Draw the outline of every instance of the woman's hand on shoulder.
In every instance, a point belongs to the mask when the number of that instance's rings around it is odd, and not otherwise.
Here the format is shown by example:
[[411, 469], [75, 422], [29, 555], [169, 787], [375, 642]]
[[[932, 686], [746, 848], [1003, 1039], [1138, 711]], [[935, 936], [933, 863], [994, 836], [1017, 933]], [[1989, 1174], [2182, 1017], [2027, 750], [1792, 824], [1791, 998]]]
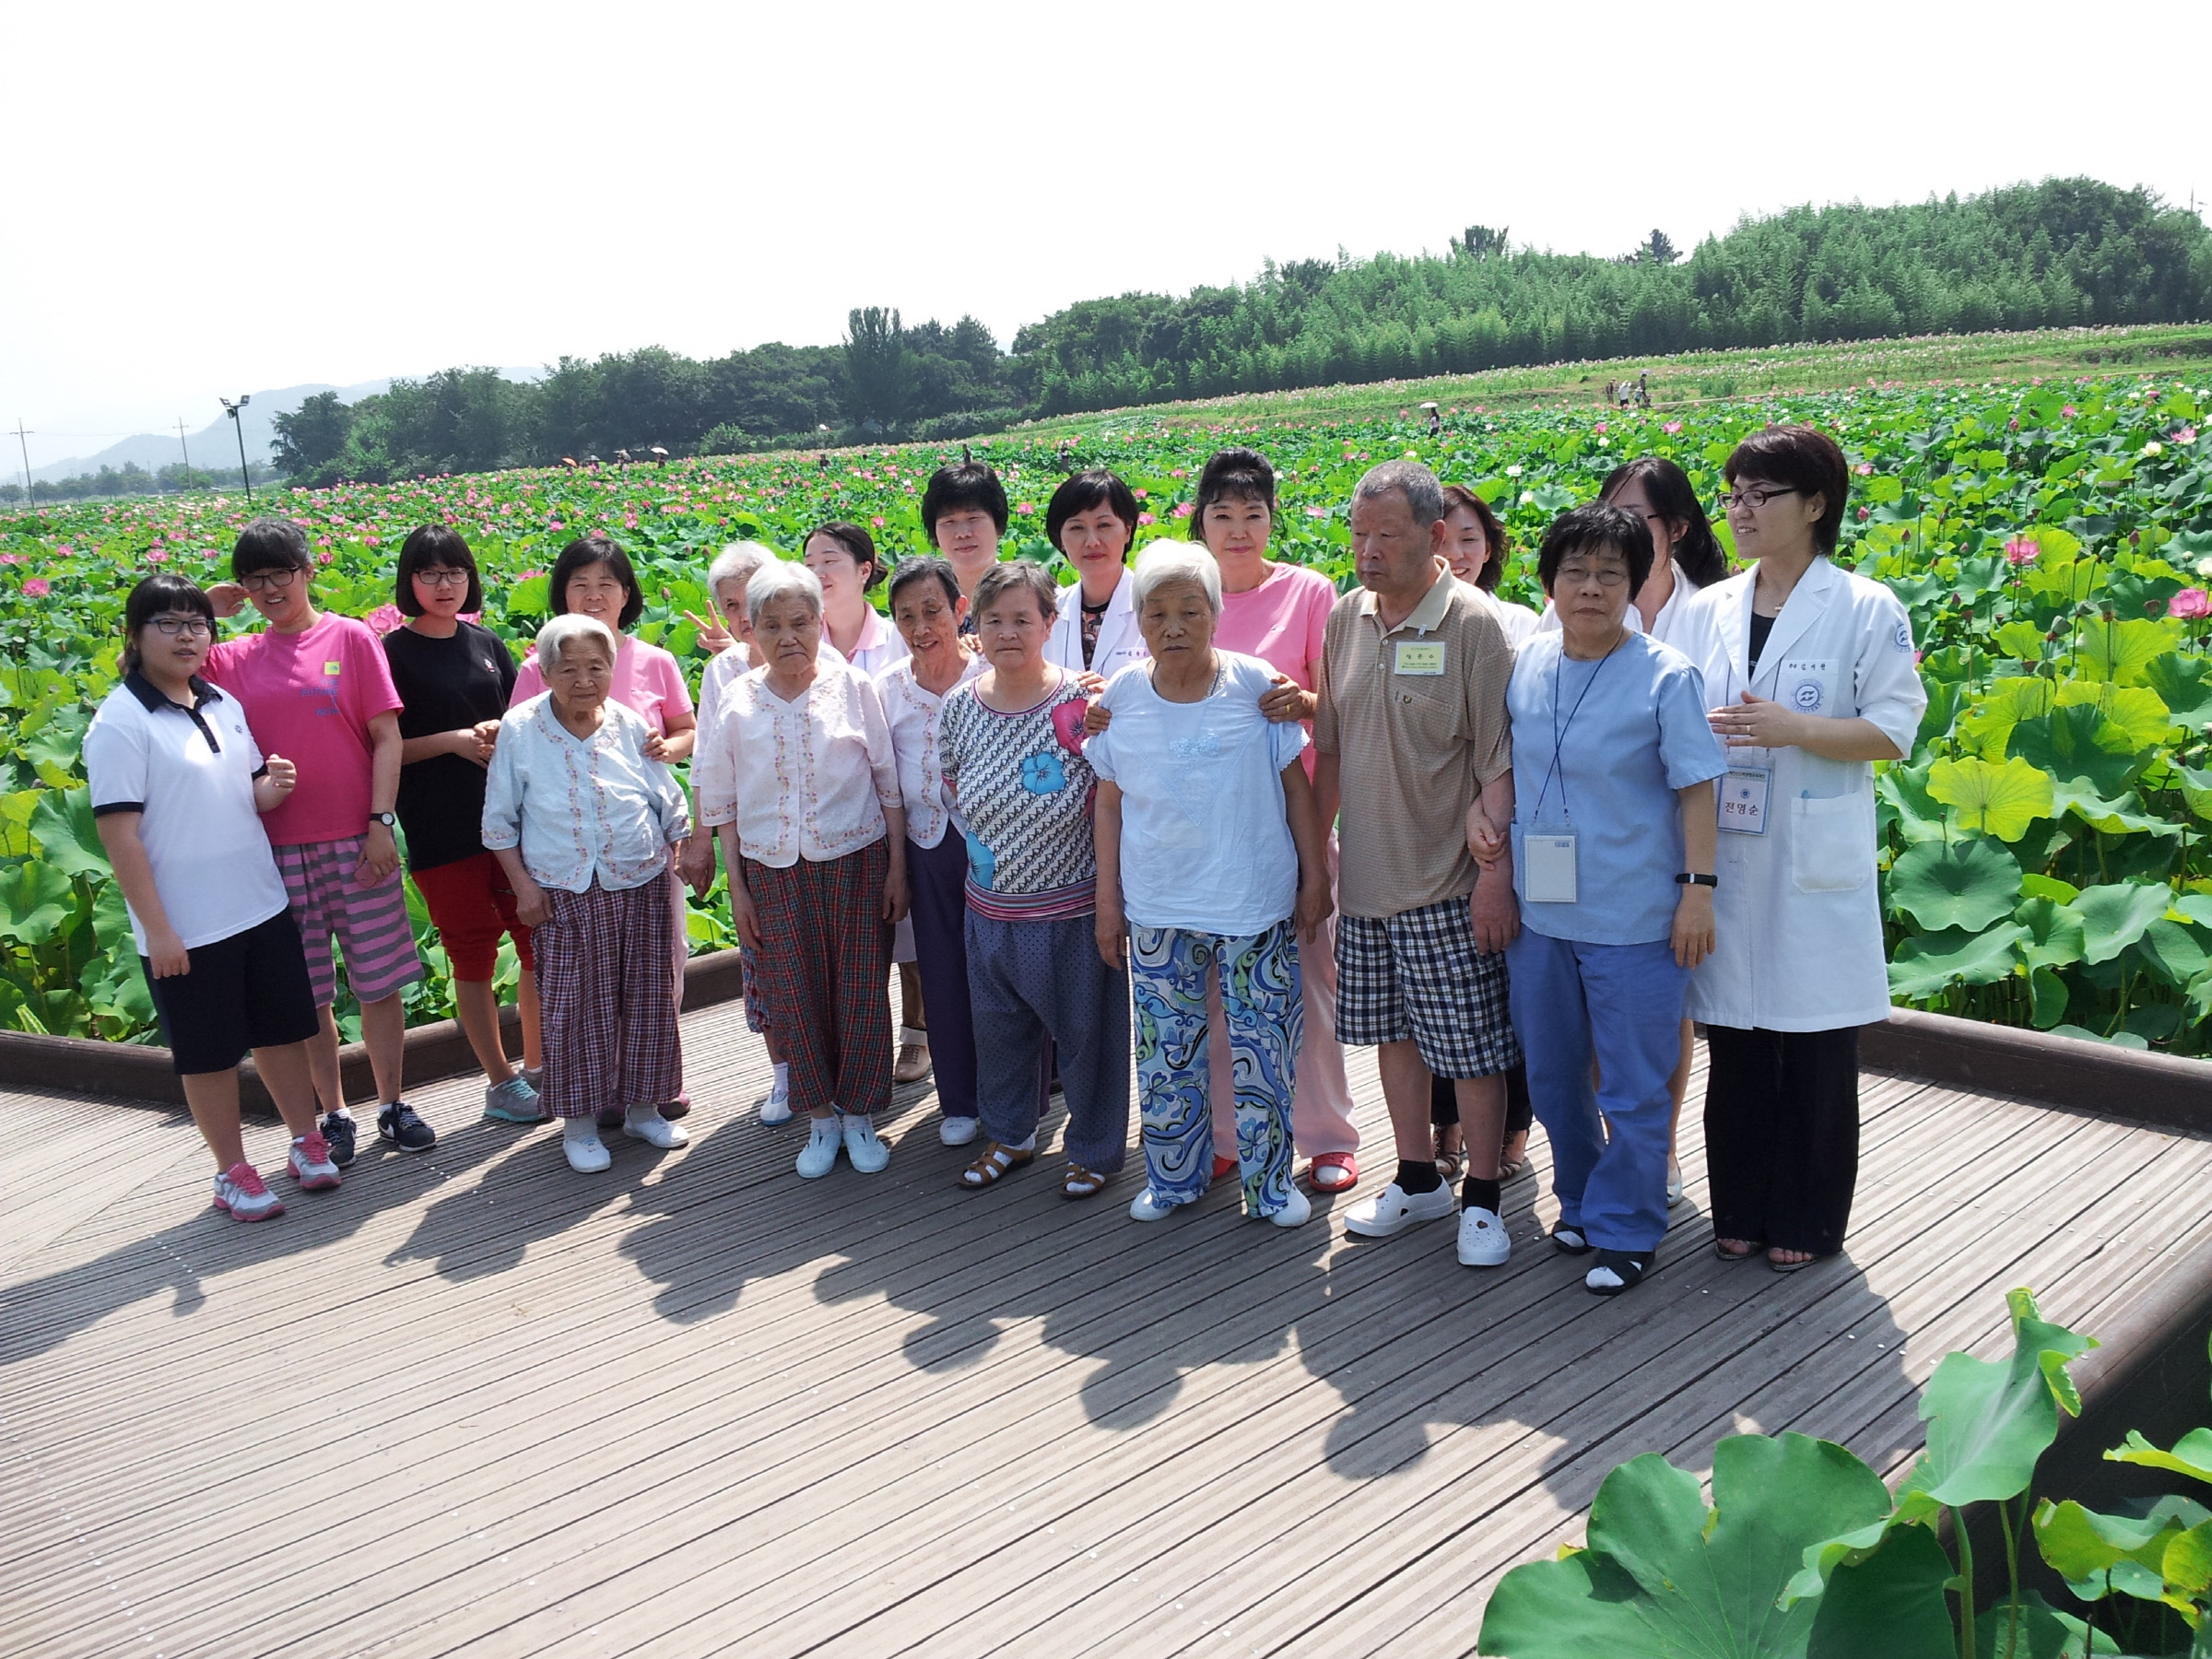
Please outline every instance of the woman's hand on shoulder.
[[1318, 701], [1316, 695], [1301, 688], [1288, 676], [1278, 672], [1273, 677], [1272, 688], [1262, 696], [1259, 701], [1260, 712], [1272, 723], [1310, 722], [1314, 716]]
[[658, 732], [650, 732], [647, 736], [642, 747], [644, 758], [655, 761], [665, 761], [668, 752], [668, 746], [663, 735]]
[[1102, 698], [1095, 698], [1088, 702], [1084, 720], [1084, 731], [1087, 737], [1098, 735], [1107, 731], [1112, 720], [1112, 711], [1105, 706]]

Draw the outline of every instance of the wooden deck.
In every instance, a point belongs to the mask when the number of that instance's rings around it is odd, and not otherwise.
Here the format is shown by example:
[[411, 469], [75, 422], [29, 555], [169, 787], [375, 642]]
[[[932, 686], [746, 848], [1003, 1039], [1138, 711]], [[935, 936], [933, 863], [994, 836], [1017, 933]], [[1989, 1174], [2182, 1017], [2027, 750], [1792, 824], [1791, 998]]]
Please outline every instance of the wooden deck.
[[[1840, 1440], [1887, 1469], [1917, 1448], [1914, 1389], [1947, 1348], [2005, 1347], [2004, 1289], [2031, 1284], [2052, 1316], [2093, 1332], [2206, 1233], [2207, 1140], [1868, 1075], [1863, 1179], [1849, 1257], [1789, 1277], [1711, 1258], [1694, 1127], [1685, 1152], [1692, 1186], [1653, 1281], [1621, 1300], [1594, 1300], [1537, 1236], [1554, 1210], [1535, 1182], [1508, 1189], [1516, 1258], [1489, 1274], [1458, 1267], [1445, 1223], [1390, 1241], [1352, 1241], [1326, 1213], [1295, 1232], [1241, 1222], [1228, 1192], [1157, 1227], [1126, 1220], [1134, 1176], [1087, 1206], [1060, 1199], [1046, 1159], [992, 1194], [958, 1191], [925, 1090], [903, 1091], [889, 1171], [803, 1184], [790, 1171], [799, 1133], [754, 1122], [766, 1059], [731, 1006], [688, 1016], [695, 1144], [667, 1155], [619, 1141], [610, 1174], [571, 1175], [550, 1132], [479, 1124], [466, 1081], [415, 1097], [444, 1138], [422, 1158], [365, 1150], [339, 1193], [295, 1195], [279, 1221], [241, 1228], [207, 1207], [208, 1160], [186, 1119], [95, 1100], [7, 1096], [0, 1164], [0, 1653], [10, 1655], [866, 1655], [1468, 1654], [1497, 1575], [1580, 1533], [1580, 1511], [1613, 1464], [1647, 1449], [1701, 1465], [1719, 1435], [1788, 1427]], [[1370, 1059], [1355, 1071], [1371, 1146], [1387, 1142]], [[281, 1161], [281, 1132], [262, 1124], [248, 1137], [265, 1171]]]

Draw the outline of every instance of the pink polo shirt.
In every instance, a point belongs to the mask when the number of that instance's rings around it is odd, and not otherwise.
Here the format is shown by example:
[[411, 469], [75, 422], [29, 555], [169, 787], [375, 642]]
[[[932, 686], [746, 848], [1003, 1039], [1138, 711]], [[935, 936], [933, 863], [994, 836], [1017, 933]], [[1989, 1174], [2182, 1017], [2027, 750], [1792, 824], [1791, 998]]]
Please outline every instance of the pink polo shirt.
[[[1260, 585], [1241, 593], [1225, 593], [1214, 641], [1217, 649], [1261, 658], [1306, 691], [1315, 689], [1311, 665], [1322, 658], [1327, 619], [1338, 595], [1333, 582], [1317, 570], [1284, 562], [1273, 562]], [[1310, 778], [1313, 772], [1315, 753], [1309, 743], [1302, 759]]]
[[[669, 652], [620, 634], [609, 697], [642, 716], [655, 735], [665, 735], [670, 718], [693, 713], [693, 704], [680, 667]], [[547, 689], [533, 653], [519, 670], [509, 705], [515, 708]]]

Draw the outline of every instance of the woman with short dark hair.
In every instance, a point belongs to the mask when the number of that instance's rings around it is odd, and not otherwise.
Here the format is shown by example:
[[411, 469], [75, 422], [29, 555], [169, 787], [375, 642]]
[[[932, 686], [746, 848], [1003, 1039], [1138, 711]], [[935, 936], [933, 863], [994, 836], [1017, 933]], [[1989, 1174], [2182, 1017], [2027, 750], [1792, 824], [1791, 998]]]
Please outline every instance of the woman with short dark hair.
[[262, 1221], [284, 1209], [243, 1152], [237, 1065], [249, 1051], [292, 1136], [287, 1167], [303, 1191], [336, 1187], [342, 1180], [316, 1120], [309, 1049], [320, 1025], [299, 931], [260, 817], [286, 800], [297, 781], [292, 761], [258, 750], [239, 703], [200, 677], [217, 620], [208, 596], [185, 578], [162, 572], [139, 581], [125, 601], [124, 680], [102, 702], [85, 737], [84, 754], [95, 823], [124, 900], [146, 981], [195, 1124], [217, 1163], [213, 1202], [240, 1222]]
[[1855, 1186], [1858, 1133], [1857, 1028], [1887, 1018], [1889, 1002], [1878, 892], [1872, 763], [1909, 756], [1926, 704], [1908, 614], [1889, 589], [1833, 563], [1848, 498], [1850, 467], [1836, 441], [1808, 426], [1775, 426], [1747, 436], [1726, 461], [1724, 501], [1737, 557], [1751, 568], [1697, 594], [1685, 619], [1682, 646], [1702, 669], [1712, 727], [1725, 742], [1730, 771], [1722, 782], [1716, 915], [1720, 944], [1692, 979], [1688, 1013], [1706, 1027], [1710, 1057], [1704, 1127], [1716, 1250], [1731, 1262], [1763, 1252], [1776, 1271], [1794, 1271], [1841, 1249]]
[[[406, 835], [408, 868], [447, 953], [457, 1017], [486, 1077], [485, 1116], [512, 1124], [543, 1121], [535, 1080], [543, 1065], [531, 930], [518, 920], [515, 895], [496, 857], [481, 841], [487, 771], [517, 672], [506, 641], [462, 615], [482, 609], [481, 578], [466, 539], [448, 525], [424, 525], [411, 532], [401, 547], [394, 602], [408, 621], [383, 637], [383, 651], [403, 705], [399, 712], [402, 764], [395, 808]], [[519, 1071], [503, 1051], [494, 981], [501, 935], [512, 937], [520, 971], [518, 992], [524, 1063]]]
[[971, 632], [974, 625], [972, 600], [979, 581], [999, 559], [999, 545], [1008, 527], [1010, 512], [1004, 487], [994, 471], [985, 464], [968, 460], [939, 468], [931, 477], [920, 502], [920, 518], [929, 544], [952, 567], [961, 593], [970, 597], [971, 608], [965, 626]]
[[1095, 676], [1094, 687], [1147, 654], [1135, 617], [1126, 561], [1140, 515], [1134, 491], [1115, 473], [1095, 468], [1068, 477], [1057, 488], [1047, 507], [1047, 536], [1076, 572], [1077, 581], [1059, 593], [1053, 629], [1046, 650], [1046, 660], [1075, 674]]

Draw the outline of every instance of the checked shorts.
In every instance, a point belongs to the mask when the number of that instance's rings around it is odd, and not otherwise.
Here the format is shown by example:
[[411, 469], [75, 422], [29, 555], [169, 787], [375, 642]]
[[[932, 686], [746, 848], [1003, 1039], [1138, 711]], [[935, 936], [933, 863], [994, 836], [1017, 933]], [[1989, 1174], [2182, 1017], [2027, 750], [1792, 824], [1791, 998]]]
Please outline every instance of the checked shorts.
[[1502, 1074], [1522, 1059], [1520, 1045], [1511, 1024], [1506, 959], [1502, 953], [1483, 954], [1477, 947], [1466, 898], [1462, 897], [1379, 919], [1343, 915], [1336, 922], [1336, 1036], [1346, 1046], [1367, 1046], [1412, 1040], [1425, 1064], [1439, 1077], [1469, 1078]]

